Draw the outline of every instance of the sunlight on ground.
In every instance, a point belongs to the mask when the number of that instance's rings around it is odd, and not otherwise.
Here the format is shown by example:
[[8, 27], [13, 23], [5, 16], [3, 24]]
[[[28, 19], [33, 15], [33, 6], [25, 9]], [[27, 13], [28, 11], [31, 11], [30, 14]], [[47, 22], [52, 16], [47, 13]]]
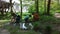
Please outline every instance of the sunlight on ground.
[[10, 20], [0, 20], [0, 25], [10, 22]]

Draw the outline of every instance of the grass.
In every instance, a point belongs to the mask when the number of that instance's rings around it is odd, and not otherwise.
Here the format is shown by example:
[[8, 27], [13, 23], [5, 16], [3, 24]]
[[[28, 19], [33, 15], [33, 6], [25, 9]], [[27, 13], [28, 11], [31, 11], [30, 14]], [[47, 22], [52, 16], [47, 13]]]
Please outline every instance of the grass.
[[10, 22], [10, 20], [0, 20], [0, 25]]
[[60, 32], [56, 30], [51, 33], [53, 34], [60, 34]]
[[[8, 26], [4, 27], [11, 33], [9, 34], [41, 34], [38, 32], [33, 31], [35, 30], [24, 30], [18, 29], [20, 28], [16, 26], [14, 27]], [[51, 34], [59, 34], [59, 31], [55, 30], [51, 32], [53, 33]]]
[[39, 32], [36, 32], [32, 30], [21, 30], [17, 27], [6, 26], [5, 28], [9, 30], [10, 34], [39, 34]]
[[[34, 24], [38, 23], [38, 26], [43, 26], [41, 27], [45, 28], [47, 24], [53, 26], [51, 25], [54, 25], [50, 23], [60, 23], [60, 19], [56, 19], [55, 17], [49, 16], [40, 16], [40, 21], [39, 21], [33, 24], [36, 25]], [[10, 33], [11, 34], [41, 34], [38, 32], [36, 32], [32, 30], [26, 30], [28, 31], [22, 30], [20, 30], [19, 27], [14, 26], [16, 27], [10, 26], [5, 26], [5, 27]], [[3, 24], [4, 24], [10, 21], [11, 20], [0, 20], [0, 25]], [[53, 31], [52, 34], [59, 34], [59, 31]], [[50, 24], [48, 24], [48, 23], [49, 23]]]
[[0, 28], [3, 27], [4, 24], [10, 22], [10, 20], [0, 20]]

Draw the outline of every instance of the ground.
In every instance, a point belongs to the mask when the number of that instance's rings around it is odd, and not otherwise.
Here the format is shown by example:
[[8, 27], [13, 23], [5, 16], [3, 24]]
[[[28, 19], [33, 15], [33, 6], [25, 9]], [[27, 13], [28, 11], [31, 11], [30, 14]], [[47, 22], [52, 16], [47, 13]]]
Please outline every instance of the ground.
[[0, 27], [0, 34], [9, 34], [11, 33], [7, 30], [5, 29], [1, 29]]
[[[7, 22], [7, 20], [0, 20], [0, 34], [10, 34], [16, 31], [18, 32], [18, 34], [20, 33], [20, 34], [41, 34], [39, 32], [36, 32], [32, 30], [29, 30], [29, 31], [27, 30], [26, 32], [25, 30], [16, 30], [17, 28], [13, 28], [13, 30], [11, 30], [11, 28], [9, 26], [5, 26], [6, 25], [10, 24], [8, 23], [10, 20], [8, 20], [8, 22]], [[53, 28], [54, 30], [58, 30], [58, 31], [53, 31], [54, 32], [54, 34], [60, 34], [59, 32], [60, 32], [60, 25], [57, 25], [55, 24], [55, 26], [53, 26]], [[55, 15], [54, 15], [56, 18], [60, 19], [60, 13], [55, 13]], [[4, 27], [7, 27], [7, 29], [5, 28]], [[15, 31], [12, 31], [15, 30]], [[6, 22], [6, 23], [5, 23]], [[4, 27], [3, 26], [4, 26]], [[57, 32], [57, 33], [56, 33]], [[15, 34], [16, 34], [16, 33]]]
[[[12, 28], [9, 24], [9, 22], [7, 23], [3, 23], [0, 28], [0, 34], [39, 34], [39, 32], [36, 32], [32, 30], [21, 30], [17, 28], [19, 27], [14, 27], [13, 25]], [[1, 19], [1, 22], [5, 21], [3, 22], [7, 22], [4, 20], [2, 21]]]
[[57, 18], [60, 18], [60, 13], [55, 13], [55, 15], [53, 15]]

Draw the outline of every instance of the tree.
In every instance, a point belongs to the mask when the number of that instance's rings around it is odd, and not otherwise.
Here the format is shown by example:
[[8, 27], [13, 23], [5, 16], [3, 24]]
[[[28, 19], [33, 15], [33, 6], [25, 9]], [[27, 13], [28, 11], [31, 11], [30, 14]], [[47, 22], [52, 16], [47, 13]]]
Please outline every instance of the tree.
[[50, 15], [50, 8], [51, 0], [48, 0], [47, 9], [47, 15]]
[[10, 0], [10, 2], [11, 14], [13, 13], [12, 6], [13, 8], [12, 4], [12, 0]]
[[38, 13], [39, 13], [38, 2], [38, 0], [35, 0], [35, 7], [36, 7], [35, 11]]
[[20, 5], [21, 3], [20, 7], [21, 5], [21, 21], [22, 19], [22, 0], [20, 0]]
[[44, 14], [46, 14], [46, 0], [44, 0]]
[[57, 0], [59, 6], [60, 3], [60, 0]]
[[2, 11], [1, 9], [1, 14], [4, 15], [4, 4], [2, 2], [2, 9], [1, 7]]

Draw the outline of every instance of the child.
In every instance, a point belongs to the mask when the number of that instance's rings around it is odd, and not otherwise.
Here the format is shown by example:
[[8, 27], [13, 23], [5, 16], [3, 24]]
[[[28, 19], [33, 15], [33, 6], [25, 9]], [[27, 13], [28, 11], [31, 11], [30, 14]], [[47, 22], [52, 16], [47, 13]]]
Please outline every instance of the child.
[[33, 13], [33, 21], [38, 21], [39, 20], [39, 16], [38, 13], [34, 12], [36, 13]]
[[16, 23], [15, 21], [16, 25], [19, 25], [21, 17], [19, 16], [21, 15], [17, 15], [16, 19]]
[[[32, 18], [32, 16], [30, 15], [28, 16], [26, 16], [25, 19], [25, 26], [28, 28], [32, 29], [33, 27], [32, 22], [31, 24]], [[30, 26], [30, 27], [29, 28], [29, 26]]]
[[12, 13], [11, 21], [11, 25], [12, 24], [16, 22], [16, 17], [17, 17], [15, 13]]

